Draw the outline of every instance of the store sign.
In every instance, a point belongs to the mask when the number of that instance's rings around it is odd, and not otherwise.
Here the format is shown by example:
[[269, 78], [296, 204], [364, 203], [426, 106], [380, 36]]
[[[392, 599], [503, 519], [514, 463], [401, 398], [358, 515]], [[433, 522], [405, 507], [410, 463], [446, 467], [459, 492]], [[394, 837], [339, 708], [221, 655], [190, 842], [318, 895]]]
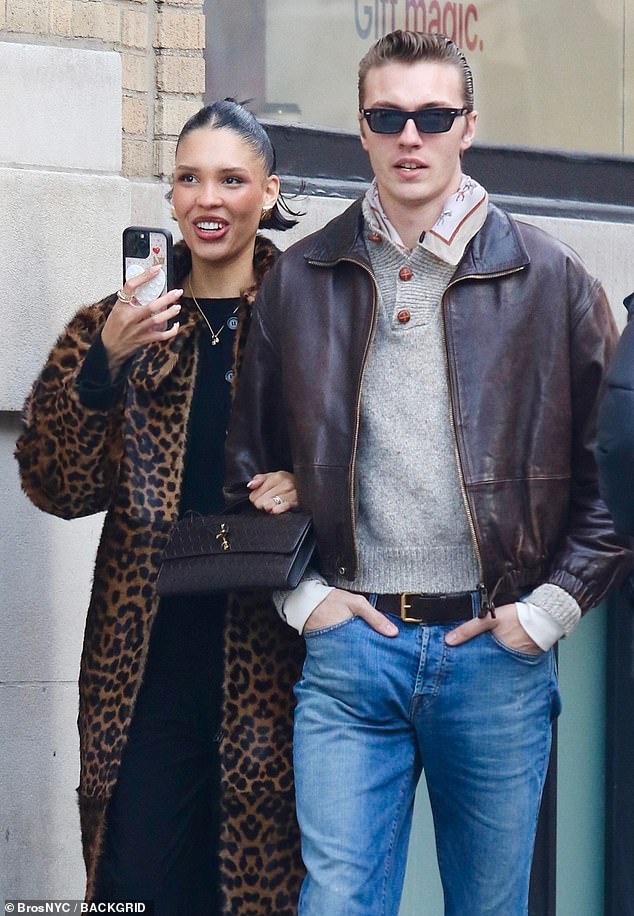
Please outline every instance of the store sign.
[[396, 29], [445, 34], [466, 51], [483, 50], [483, 42], [478, 32], [479, 12], [477, 4], [473, 3], [440, 2], [435, 0], [374, 0], [370, 3], [358, 0], [353, 0], [355, 27], [359, 38], [376, 40], [383, 35]]

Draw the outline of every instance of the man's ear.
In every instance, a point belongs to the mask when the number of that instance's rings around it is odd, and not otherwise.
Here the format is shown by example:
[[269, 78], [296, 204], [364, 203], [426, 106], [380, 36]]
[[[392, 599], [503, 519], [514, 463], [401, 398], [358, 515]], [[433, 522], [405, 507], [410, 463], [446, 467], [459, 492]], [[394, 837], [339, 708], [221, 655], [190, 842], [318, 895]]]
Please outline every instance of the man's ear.
[[476, 129], [476, 124], [478, 115], [477, 111], [471, 111], [465, 117], [465, 124], [461, 144], [461, 153], [465, 151], [471, 147], [475, 137]]
[[363, 149], [367, 151], [367, 146], [365, 136], [365, 131], [367, 128], [362, 112], [358, 112], [357, 116], [359, 125], [359, 129], [361, 144]]

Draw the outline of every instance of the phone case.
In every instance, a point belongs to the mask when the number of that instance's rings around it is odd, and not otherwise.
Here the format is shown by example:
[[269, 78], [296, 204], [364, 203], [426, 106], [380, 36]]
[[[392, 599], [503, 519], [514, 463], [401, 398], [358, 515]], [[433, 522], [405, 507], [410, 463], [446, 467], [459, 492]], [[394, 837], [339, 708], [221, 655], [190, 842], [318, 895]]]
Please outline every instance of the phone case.
[[151, 227], [130, 226], [123, 231], [123, 280], [131, 279], [154, 265], [160, 265], [162, 269], [157, 276], [136, 290], [135, 298], [140, 305], [147, 305], [173, 287], [172, 236], [168, 230]]

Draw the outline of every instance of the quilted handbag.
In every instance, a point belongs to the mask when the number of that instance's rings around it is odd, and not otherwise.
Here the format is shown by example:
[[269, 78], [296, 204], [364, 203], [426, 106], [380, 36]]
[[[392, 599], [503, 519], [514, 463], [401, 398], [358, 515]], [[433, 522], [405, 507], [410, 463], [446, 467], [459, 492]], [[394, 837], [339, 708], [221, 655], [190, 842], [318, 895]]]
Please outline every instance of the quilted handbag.
[[290, 511], [280, 515], [272, 515], [253, 508], [233, 514], [198, 515], [190, 512], [173, 526], [155, 585], [160, 596], [197, 595], [229, 590], [233, 591], [259, 589], [294, 589], [302, 578], [315, 546], [315, 538], [310, 514]]

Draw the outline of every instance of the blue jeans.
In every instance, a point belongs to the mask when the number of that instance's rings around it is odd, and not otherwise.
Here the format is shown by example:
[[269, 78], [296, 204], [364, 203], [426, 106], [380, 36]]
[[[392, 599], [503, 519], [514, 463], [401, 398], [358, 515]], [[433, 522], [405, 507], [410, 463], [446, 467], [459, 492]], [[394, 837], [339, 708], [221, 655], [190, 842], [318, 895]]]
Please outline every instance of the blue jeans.
[[529, 879], [539, 805], [550, 752], [551, 722], [560, 710], [554, 652], [529, 655], [504, 646], [489, 632], [457, 647], [448, 647], [443, 639], [451, 626], [419, 626], [396, 621], [400, 635], [390, 639], [376, 633], [359, 617], [305, 635], [307, 655], [302, 676], [296, 687], [295, 770], [298, 815], [307, 874], [300, 897], [299, 916], [397, 916], [402, 891], [416, 784], [424, 770], [434, 819], [438, 862], [444, 891], [446, 916], [526, 916]]

